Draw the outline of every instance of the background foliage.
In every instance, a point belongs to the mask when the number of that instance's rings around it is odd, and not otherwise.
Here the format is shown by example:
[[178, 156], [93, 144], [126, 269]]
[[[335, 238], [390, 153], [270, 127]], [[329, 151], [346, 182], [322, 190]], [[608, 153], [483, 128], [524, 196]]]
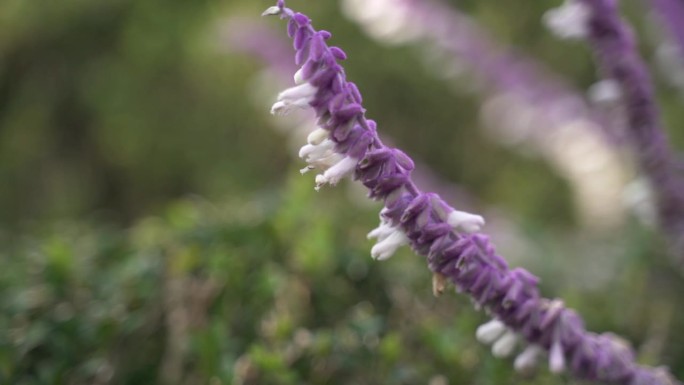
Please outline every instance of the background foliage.
[[[540, 371], [535, 378], [514, 373], [509, 360], [496, 359], [474, 340], [474, 329], [486, 319], [462, 296], [450, 293], [436, 300], [429, 289], [430, 276], [422, 261], [406, 249], [385, 264], [371, 261], [365, 234], [377, 224], [377, 205], [359, 205], [345, 187], [314, 193], [312, 179], [297, 172], [302, 166], [283, 144], [287, 135], [273, 129], [266, 100], [255, 103], [255, 80], [262, 64], [256, 59], [230, 52], [219, 31], [227, 17], [252, 17], [271, 4], [263, 1], [116, 0], [105, 2], [70, 0], [43, 3], [5, 0], [0, 8], [0, 211], [0, 259], [0, 384], [420, 384], [561, 384], [573, 381]], [[683, 279], [668, 263], [659, 235], [634, 221], [600, 234], [589, 233], [576, 222], [568, 185], [544, 161], [499, 147], [478, 130], [478, 96], [434, 76], [411, 48], [387, 48], [369, 40], [355, 24], [341, 17], [335, 2], [292, 1], [290, 6], [304, 10], [348, 52], [347, 75], [361, 87], [369, 114], [397, 145], [424, 162], [445, 181], [463, 186], [481, 202], [471, 209], [493, 206], [513, 218], [520, 235], [531, 245], [519, 263], [541, 277], [545, 295], [562, 298], [585, 316], [590, 330], [617, 332], [632, 341], [644, 364], [668, 364], [679, 378], [684, 378], [684, 314], [680, 308]], [[580, 88], [591, 84], [595, 71], [588, 51], [581, 45], [562, 45], [542, 29], [539, 20], [547, 5], [534, 3], [512, 6], [491, 0], [458, 2], [459, 7], [475, 17], [499, 39], [547, 63]], [[659, 96], [675, 147], [683, 149], [681, 98], [659, 78]], [[626, 1], [625, 9], [636, 17], [642, 10], [638, 3]], [[647, 39], [644, 55], [653, 56]], [[644, 18], [633, 18], [644, 31]]]

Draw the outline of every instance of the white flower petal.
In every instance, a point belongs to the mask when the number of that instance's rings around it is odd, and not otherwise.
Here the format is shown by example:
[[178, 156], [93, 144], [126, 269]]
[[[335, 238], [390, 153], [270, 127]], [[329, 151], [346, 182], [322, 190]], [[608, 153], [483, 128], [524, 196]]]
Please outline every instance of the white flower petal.
[[308, 144], [313, 145], [317, 145], [322, 143], [325, 139], [329, 139], [329, 133], [326, 129], [318, 128], [310, 133], [307, 138], [307, 140]]
[[529, 345], [522, 353], [517, 356], [514, 362], [514, 369], [519, 372], [527, 372], [533, 369], [537, 366], [539, 357], [543, 351], [539, 346], [535, 345]]
[[368, 239], [375, 238], [379, 241], [381, 241], [385, 239], [395, 231], [397, 230], [386, 222], [381, 222], [380, 226], [374, 229], [366, 235]]
[[310, 165], [320, 170], [326, 170], [336, 164], [340, 162], [344, 157], [340, 154], [335, 153], [331, 151], [324, 156], [318, 158], [310, 159], [312, 158], [306, 160]]
[[455, 210], [448, 215], [447, 219], [447, 223], [455, 229], [459, 229], [463, 231], [468, 233], [472, 233], [480, 231], [485, 224], [485, 220], [482, 216], [461, 211]]
[[283, 102], [279, 101], [275, 103], [274, 103], [270, 110], [271, 114], [279, 116], [284, 116], [290, 113], [292, 110], [289, 105]]
[[551, 347], [549, 355], [549, 368], [552, 373], [562, 373], [565, 369], [565, 360], [562, 348], [562, 346], [559, 341], [554, 341]]
[[260, 15], [262, 16], [277, 15], [281, 13], [282, 11], [280, 7], [276, 6], [272, 6], [268, 8]]
[[284, 90], [278, 95], [277, 102], [272, 106], [271, 111], [272, 114], [281, 116], [289, 114], [293, 109], [304, 109], [310, 107], [309, 103], [313, 100], [317, 92], [317, 88], [307, 83]]
[[497, 340], [506, 330], [506, 326], [499, 320], [494, 319], [478, 327], [476, 331], [476, 338], [481, 342], [486, 344], [490, 344]]
[[325, 181], [324, 177], [322, 174], [318, 174], [315, 178], [315, 184], [314, 188], [316, 191], [320, 191], [321, 187], [325, 185], [326, 184]]
[[294, 101], [304, 99], [310, 99], [314, 97], [318, 89], [309, 83], [306, 83], [289, 88], [281, 92], [278, 96], [278, 101], [286, 101], [284, 100]]
[[302, 84], [304, 83], [303, 74], [303, 68], [300, 68], [299, 70], [295, 72], [294, 76], [294, 80], [295, 84]]
[[335, 185], [343, 178], [351, 174], [355, 169], [358, 163], [358, 159], [350, 157], [344, 157], [344, 158], [326, 170], [323, 175], [324, 182], [331, 185]]
[[406, 236], [401, 230], [397, 229], [392, 234], [387, 237], [382, 241], [373, 246], [371, 250], [371, 255], [374, 259], [379, 260], [385, 260], [391, 257], [396, 251], [400, 247], [409, 243], [409, 240]]
[[314, 160], [329, 156], [335, 144], [330, 140], [325, 140], [318, 144], [307, 144], [302, 147], [299, 152], [299, 157], [308, 161], [310, 160]]
[[513, 351], [515, 347], [518, 338], [516, 334], [512, 331], [508, 329], [504, 335], [495, 342], [492, 348], [492, 353], [495, 357], [500, 358], [506, 357], [510, 355]]

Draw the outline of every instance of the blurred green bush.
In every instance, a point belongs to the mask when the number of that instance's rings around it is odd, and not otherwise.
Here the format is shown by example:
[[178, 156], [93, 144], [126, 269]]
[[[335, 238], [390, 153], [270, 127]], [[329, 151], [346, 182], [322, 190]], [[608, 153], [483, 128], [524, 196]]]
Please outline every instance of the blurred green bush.
[[[375, 220], [368, 209], [351, 209], [313, 192], [309, 181], [294, 175], [285, 194], [216, 206], [200, 198], [171, 204], [163, 216], [143, 219], [126, 231], [66, 222], [40, 236], [25, 236], [2, 254], [3, 266], [0, 276], [0, 336], [0, 383], [15, 384], [345, 384], [519, 384], [562, 384], [568, 382], [543, 370], [535, 378], [515, 373], [509, 361], [494, 358], [472, 335], [485, 316], [475, 311], [464, 297], [448, 294], [436, 300], [431, 294], [429, 274], [422, 260], [405, 250], [386, 263], [373, 262], [368, 255], [368, 245], [358, 241]], [[637, 254], [621, 268], [625, 279], [615, 278], [604, 290], [583, 291], [572, 285], [551, 288], [585, 314], [593, 328], [618, 331], [643, 344], [642, 359], [651, 363], [682, 355], [682, 336], [667, 334], [683, 321], [676, 308], [676, 275], [645, 266], [644, 257]], [[542, 277], [553, 277], [552, 269], [542, 270]], [[344, 201], [343, 193], [332, 192], [337, 200]], [[661, 330], [647, 330], [649, 324]]]

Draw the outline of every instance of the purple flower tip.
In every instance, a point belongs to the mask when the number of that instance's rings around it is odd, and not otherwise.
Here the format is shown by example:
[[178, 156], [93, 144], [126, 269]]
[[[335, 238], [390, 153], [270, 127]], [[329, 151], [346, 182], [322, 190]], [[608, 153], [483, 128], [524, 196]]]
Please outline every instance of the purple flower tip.
[[300, 13], [296, 13], [293, 17], [293, 19], [297, 24], [300, 27], [305, 27], [310, 23], [310, 19], [307, 16]]

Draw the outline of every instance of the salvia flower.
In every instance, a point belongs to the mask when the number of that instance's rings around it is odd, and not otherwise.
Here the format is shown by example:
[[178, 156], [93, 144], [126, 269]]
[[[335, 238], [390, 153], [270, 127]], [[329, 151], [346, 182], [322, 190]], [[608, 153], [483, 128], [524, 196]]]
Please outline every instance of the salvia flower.
[[[345, 72], [338, 62], [346, 57], [341, 49], [326, 45], [331, 33], [314, 30], [308, 17], [285, 7], [284, 0], [277, 2], [278, 12], [271, 8], [266, 14], [276, 14], [288, 20], [288, 35], [294, 39], [295, 61], [303, 70], [301, 78], [317, 90], [307, 103], [316, 112], [319, 127], [327, 131], [329, 140], [334, 142], [334, 152], [346, 159], [345, 163], [357, 161], [351, 175], [368, 189], [370, 198], [384, 202], [380, 226], [369, 235], [380, 240], [374, 248], [377, 259], [389, 257], [402, 243], [408, 243], [416, 253], [424, 255], [438, 287], [447, 279], [461, 292], [468, 294], [476, 305], [484, 308], [497, 322], [478, 330], [479, 336], [493, 342], [493, 351], [498, 357], [513, 354], [523, 341], [549, 352], [551, 369], [555, 371], [567, 370], [579, 378], [615, 384], [642, 384], [661, 385], [678, 383], [663, 371], [635, 364], [633, 351], [611, 335], [599, 335], [586, 331], [579, 316], [560, 302], [542, 298], [537, 287], [538, 279], [524, 269], [510, 269], [504, 259], [498, 255], [486, 234], [459, 232], [446, 220], [453, 211], [438, 195], [420, 191], [410, 178], [414, 165], [406, 154], [383, 144], [377, 136], [375, 123], [365, 118], [365, 112], [361, 105], [361, 97], [355, 85], [346, 80]], [[534, 354], [526, 350], [519, 366], [529, 366]]]

